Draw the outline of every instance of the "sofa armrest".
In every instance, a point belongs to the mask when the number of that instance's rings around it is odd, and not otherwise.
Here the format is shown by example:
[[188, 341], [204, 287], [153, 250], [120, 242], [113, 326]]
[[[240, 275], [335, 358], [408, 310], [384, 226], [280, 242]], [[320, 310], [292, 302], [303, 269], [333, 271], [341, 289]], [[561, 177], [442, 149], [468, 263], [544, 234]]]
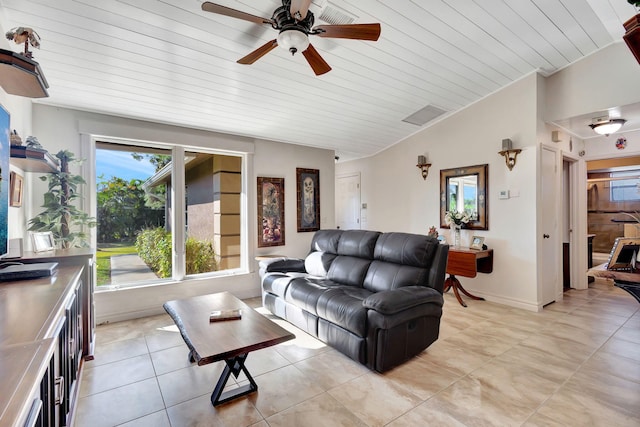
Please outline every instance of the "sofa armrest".
[[305, 263], [303, 259], [293, 258], [274, 258], [270, 259], [262, 260], [259, 263], [260, 270], [266, 272], [283, 272], [281, 273], [294, 272], [305, 273]]
[[363, 300], [363, 305], [367, 308], [378, 312], [384, 315], [391, 315], [414, 307], [423, 304], [434, 303], [442, 307], [443, 303], [442, 294], [433, 288], [421, 286], [407, 286], [396, 289], [374, 293]]

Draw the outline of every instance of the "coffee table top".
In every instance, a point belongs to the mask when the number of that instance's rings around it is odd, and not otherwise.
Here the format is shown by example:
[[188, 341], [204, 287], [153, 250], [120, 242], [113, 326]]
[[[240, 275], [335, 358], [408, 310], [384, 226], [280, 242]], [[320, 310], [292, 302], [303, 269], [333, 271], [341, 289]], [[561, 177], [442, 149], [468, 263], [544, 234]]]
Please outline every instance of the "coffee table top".
[[[257, 312], [229, 292], [223, 292], [166, 302], [163, 306], [168, 314], [172, 317], [198, 365], [203, 365], [226, 359], [294, 339], [295, 335], [286, 330]], [[242, 319], [209, 322], [209, 315], [212, 310], [242, 309]]]

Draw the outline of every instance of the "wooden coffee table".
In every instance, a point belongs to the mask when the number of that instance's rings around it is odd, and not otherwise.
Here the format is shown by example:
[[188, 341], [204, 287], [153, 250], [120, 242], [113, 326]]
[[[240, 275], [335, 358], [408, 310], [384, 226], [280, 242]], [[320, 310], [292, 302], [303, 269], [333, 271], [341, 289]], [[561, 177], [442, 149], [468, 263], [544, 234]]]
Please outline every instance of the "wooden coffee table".
[[[166, 302], [163, 306], [166, 311], [173, 319], [190, 351], [189, 355], [190, 361], [203, 365], [224, 360], [226, 365], [211, 395], [211, 402], [215, 406], [258, 390], [257, 385], [245, 366], [245, 361], [249, 352], [281, 343], [295, 338], [296, 336], [260, 314], [228, 292], [213, 294]], [[242, 319], [209, 322], [209, 313], [214, 310], [228, 310], [231, 309], [242, 309]], [[236, 379], [241, 371], [245, 373], [249, 384], [224, 392], [223, 389], [232, 373]]]

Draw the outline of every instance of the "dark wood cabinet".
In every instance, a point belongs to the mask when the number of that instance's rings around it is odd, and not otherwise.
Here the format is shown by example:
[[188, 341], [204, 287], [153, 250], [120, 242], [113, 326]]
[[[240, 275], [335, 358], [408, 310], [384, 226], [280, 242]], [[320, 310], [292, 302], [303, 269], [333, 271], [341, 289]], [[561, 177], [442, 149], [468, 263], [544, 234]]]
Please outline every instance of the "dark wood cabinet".
[[94, 297], [94, 256], [92, 248], [72, 248], [70, 249], [57, 249], [53, 251], [41, 252], [35, 252], [25, 251], [19, 261], [25, 263], [48, 262], [57, 262], [62, 266], [79, 266], [83, 268], [81, 279], [83, 283], [81, 290], [82, 294], [78, 298], [82, 305], [81, 309], [82, 315], [82, 325], [80, 325], [83, 334], [81, 342], [82, 354], [85, 360], [89, 360], [93, 359], [93, 351], [95, 343], [95, 336]]
[[94, 333], [85, 329], [93, 307], [87, 304], [87, 292], [91, 292], [91, 283], [85, 281], [85, 266], [62, 262], [55, 277], [0, 283], [0, 323], [3, 327], [0, 331], [0, 426], [19, 426], [58, 427], [71, 426], [78, 394], [80, 374], [83, 366], [85, 351], [88, 347], [85, 339]]

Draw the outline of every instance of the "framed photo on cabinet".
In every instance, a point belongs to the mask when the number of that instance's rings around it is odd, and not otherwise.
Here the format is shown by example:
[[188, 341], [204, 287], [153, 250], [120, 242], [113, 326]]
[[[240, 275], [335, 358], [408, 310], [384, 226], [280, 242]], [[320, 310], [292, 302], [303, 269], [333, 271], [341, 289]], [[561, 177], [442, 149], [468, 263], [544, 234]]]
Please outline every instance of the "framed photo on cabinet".
[[23, 177], [20, 175], [12, 171], [10, 174], [10, 196], [9, 198], [10, 206], [14, 207], [18, 207], [22, 206], [23, 196]]
[[54, 238], [52, 232], [33, 232], [31, 234], [34, 252], [42, 252], [51, 251], [55, 249], [55, 243]]
[[280, 246], [285, 244], [284, 190], [284, 178], [257, 177], [257, 184], [258, 228], [258, 247]]
[[301, 232], [316, 231], [320, 229], [320, 201], [319, 197], [320, 193], [319, 182], [319, 170], [312, 169], [296, 168], [296, 175], [297, 216], [297, 231]]

